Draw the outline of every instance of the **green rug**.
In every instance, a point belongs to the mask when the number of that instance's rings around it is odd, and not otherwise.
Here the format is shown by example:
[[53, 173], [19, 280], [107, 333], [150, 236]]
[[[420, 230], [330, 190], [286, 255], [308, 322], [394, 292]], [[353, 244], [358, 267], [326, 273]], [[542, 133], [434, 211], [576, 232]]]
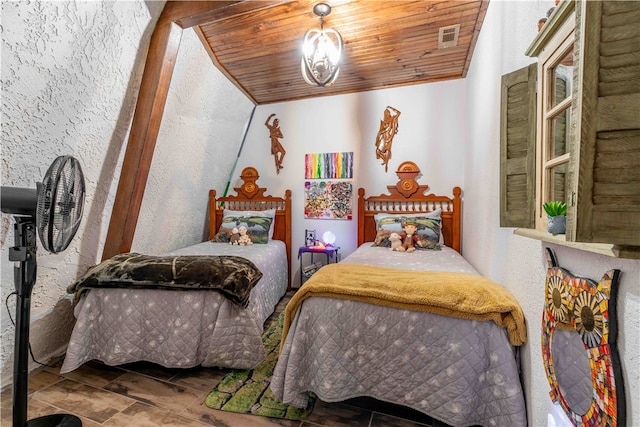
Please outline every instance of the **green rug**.
[[271, 324], [263, 334], [262, 338], [267, 355], [265, 361], [252, 370], [232, 370], [217, 384], [206, 398], [205, 405], [210, 408], [231, 412], [294, 420], [300, 420], [305, 418], [312, 412], [315, 401], [315, 397], [311, 392], [308, 406], [304, 409], [297, 408], [283, 403], [276, 398], [269, 387], [278, 356], [284, 317], [284, 312]]

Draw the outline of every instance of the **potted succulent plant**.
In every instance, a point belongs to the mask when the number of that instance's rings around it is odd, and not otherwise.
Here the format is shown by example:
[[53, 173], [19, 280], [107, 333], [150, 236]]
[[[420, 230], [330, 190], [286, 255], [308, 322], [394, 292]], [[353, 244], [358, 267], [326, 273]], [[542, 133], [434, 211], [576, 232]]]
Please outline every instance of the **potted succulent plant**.
[[543, 208], [547, 214], [548, 218], [548, 222], [547, 227], [548, 232], [554, 235], [559, 234], [564, 234], [566, 230], [566, 221], [567, 207], [565, 202], [559, 201], [551, 201], [543, 204]]

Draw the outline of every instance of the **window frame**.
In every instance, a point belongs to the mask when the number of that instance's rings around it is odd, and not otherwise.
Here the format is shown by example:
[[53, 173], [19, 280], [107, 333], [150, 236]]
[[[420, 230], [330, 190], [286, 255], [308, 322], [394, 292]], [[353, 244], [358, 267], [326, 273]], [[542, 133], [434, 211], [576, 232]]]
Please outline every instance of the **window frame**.
[[[608, 1], [562, 0], [524, 54], [539, 61], [502, 76], [500, 143], [500, 227], [516, 227], [514, 234], [581, 250], [619, 258], [640, 259], [640, 236], [637, 225], [640, 221], [638, 182], [638, 148], [640, 144], [640, 106], [637, 102], [638, 87], [628, 83], [628, 72], [638, 52], [638, 44], [627, 35], [640, 33], [639, 27], [631, 25], [640, 8], [640, 3]], [[571, 113], [568, 118], [569, 144], [563, 148], [570, 154], [565, 186], [554, 188], [564, 190], [568, 202], [566, 235], [554, 235], [543, 229], [536, 228], [536, 215], [542, 213], [541, 174], [536, 166], [540, 163], [538, 141], [541, 136], [540, 108], [541, 58], [548, 59], [564, 40], [559, 34], [570, 36], [574, 30], [574, 39]], [[614, 66], [603, 67], [600, 58], [614, 55], [618, 58]], [[531, 112], [523, 111], [529, 105]]]
[[[552, 92], [555, 88], [555, 80], [553, 74], [553, 70], [569, 53], [574, 51], [575, 26], [571, 20], [567, 20], [551, 39], [545, 48], [541, 52], [539, 56], [539, 64], [537, 88], [537, 111], [541, 112], [538, 116], [536, 127], [536, 143], [535, 168], [536, 172], [535, 197], [535, 230], [546, 230], [547, 224], [547, 217], [542, 206], [544, 202], [551, 200], [548, 187], [548, 170], [552, 168], [563, 164], [569, 167], [571, 148], [568, 140], [565, 154], [558, 156], [553, 156], [551, 152], [552, 146], [551, 131], [553, 127], [549, 124], [563, 112], [568, 111], [570, 118], [572, 107], [572, 94], [568, 93], [564, 99], [555, 105], [551, 106], [553, 97]], [[564, 200], [569, 206], [571, 200]], [[569, 193], [564, 195], [569, 198]]]

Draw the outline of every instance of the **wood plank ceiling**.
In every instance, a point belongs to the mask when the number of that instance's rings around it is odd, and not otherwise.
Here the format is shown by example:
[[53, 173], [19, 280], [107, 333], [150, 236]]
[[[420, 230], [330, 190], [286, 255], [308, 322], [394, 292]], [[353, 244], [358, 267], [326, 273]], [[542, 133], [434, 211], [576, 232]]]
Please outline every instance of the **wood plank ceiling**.
[[[417, 1], [399, 0], [325, 0], [333, 9], [325, 24], [340, 31], [344, 42], [344, 58], [338, 79], [334, 85], [322, 88], [310, 86], [303, 79], [300, 68], [301, 40], [307, 28], [319, 28], [319, 18], [312, 13], [316, 1], [251, 0], [233, 1], [167, 1], [151, 38], [149, 49], [103, 253], [103, 261], [116, 254], [130, 251], [177, 54], [183, 29], [194, 28], [211, 56], [213, 63], [257, 105], [331, 95], [357, 92], [465, 77], [488, 5], [488, 0]], [[460, 28], [457, 46], [438, 49], [440, 28], [458, 24]]]
[[[325, 26], [333, 28], [340, 32], [344, 43], [342, 65], [337, 81], [331, 87], [316, 87], [308, 85], [301, 76], [301, 42], [306, 29], [320, 27], [319, 19], [313, 12], [313, 6], [319, 2], [308, 0], [286, 1], [249, 1], [212, 3], [212, 10], [193, 18], [197, 23], [194, 27], [207, 49], [215, 65], [257, 105], [315, 97], [349, 93], [460, 78], [465, 77], [470, 63], [475, 45], [488, 5], [488, 0], [419, 1], [397, 0], [326, 0], [333, 9], [325, 19]], [[457, 47], [438, 48], [439, 28], [460, 24]]]

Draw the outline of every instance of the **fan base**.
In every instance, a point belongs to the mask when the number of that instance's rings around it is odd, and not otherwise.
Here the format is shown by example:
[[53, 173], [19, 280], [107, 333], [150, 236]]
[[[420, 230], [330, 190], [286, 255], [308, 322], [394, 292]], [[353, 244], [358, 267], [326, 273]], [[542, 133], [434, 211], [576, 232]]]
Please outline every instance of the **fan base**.
[[72, 415], [66, 414], [55, 414], [32, 419], [27, 422], [27, 427], [82, 427], [82, 421], [77, 417]]

